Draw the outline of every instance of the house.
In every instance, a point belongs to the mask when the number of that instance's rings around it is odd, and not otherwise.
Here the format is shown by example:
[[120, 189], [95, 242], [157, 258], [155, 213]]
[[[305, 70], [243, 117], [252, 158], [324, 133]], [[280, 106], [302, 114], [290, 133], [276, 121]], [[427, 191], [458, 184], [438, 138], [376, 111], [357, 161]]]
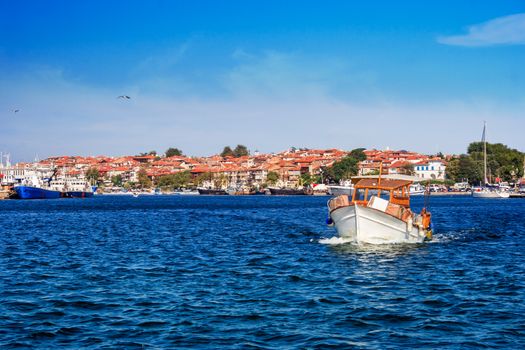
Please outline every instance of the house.
[[446, 166], [443, 160], [429, 160], [425, 161], [419, 162], [414, 165], [415, 176], [427, 179], [444, 180], [445, 176]]

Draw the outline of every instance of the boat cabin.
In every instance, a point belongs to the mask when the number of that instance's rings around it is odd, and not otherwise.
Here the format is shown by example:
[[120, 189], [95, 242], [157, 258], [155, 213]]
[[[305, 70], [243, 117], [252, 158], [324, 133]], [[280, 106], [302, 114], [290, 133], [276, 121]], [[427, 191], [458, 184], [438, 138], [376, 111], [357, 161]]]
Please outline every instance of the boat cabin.
[[371, 196], [376, 196], [380, 198], [387, 198], [390, 203], [399, 205], [409, 209], [410, 205], [410, 196], [409, 194], [412, 181], [406, 180], [382, 178], [366, 178], [358, 180], [354, 187], [354, 192], [352, 198], [352, 203], [365, 206], [367, 205]]

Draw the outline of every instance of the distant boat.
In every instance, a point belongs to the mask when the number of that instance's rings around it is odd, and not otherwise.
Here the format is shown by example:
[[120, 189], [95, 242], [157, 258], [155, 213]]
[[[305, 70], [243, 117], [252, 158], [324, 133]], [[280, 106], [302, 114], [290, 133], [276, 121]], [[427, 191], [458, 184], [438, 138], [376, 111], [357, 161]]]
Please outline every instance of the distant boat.
[[199, 188], [197, 189], [200, 195], [228, 195], [228, 194], [225, 190], [219, 189], [213, 189]]
[[173, 194], [180, 195], [198, 195], [200, 194], [198, 190], [185, 189], [181, 189], [183, 190], [173, 192]]
[[338, 185], [328, 185], [328, 193], [333, 196], [345, 195], [352, 196], [354, 188], [354, 186], [351, 180], [347, 180], [343, 182], [342, 182]]
[[306, 195], [306, 193], [304, 189], [300, 189], [282, 188], [269, 188], [271, 195]]
[[484, 125], [482, 136], [483, 147], [484, 161], [484, 185], [478, 188], [474, 188], [472, 191], [472, 196], [478, 198], [509, 198], [511, 194], [507, 191], [503, 191], [498, 185], [492, 185], [488, 183], [487, 176], [487, 161], [486, 138], [486, 122]]
[[29, 186], [24, 185], [14, 186], [14, 191], [15, 191], [19, 199], [56, 199], [60, 198], [65, 197], [65, 193], [62, 192], [41, 187]]
[[64, 181], [65, 196], [69, 198], [88, 198], [93, 197], [94, 193], [98, 187], [94, 186], [90, 186], [88, 182], [84, 179], [66, 178]]
[[22, 183], [14, 186], [14, 191], [16, 192], [18, 199], [56, 199], [60, 198], [65, 197], [65, 192], [63, 192], [63, 186], [57, 186], [57, 184], [52, 183], [52, 178], [56, 175], [57, 171], [56, 168], [50, 178], [44, 178], [36, 173], [30, 178], [25, 179]]
[[414, 183], [416, 184], [411, 184], [409, 188], [409, 192], [410, 196], [415, 196], [424, 195], [426, 191], [425, 187], [423, 186], [419, 183]]

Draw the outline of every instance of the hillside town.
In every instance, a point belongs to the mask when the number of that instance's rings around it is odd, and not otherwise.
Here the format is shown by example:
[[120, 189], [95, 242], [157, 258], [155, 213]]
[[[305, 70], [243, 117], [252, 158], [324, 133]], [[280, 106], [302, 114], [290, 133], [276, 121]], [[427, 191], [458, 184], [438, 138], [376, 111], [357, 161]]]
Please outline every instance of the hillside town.
[[[56, 170], [56, 176], [84, 179], [89, 178], [104, 191], [115, 191], [122, 188], [145, 187], [159, 187], [164, 179], [170, 176], [184, 174], [187, 180], [178, 187], [195, 186], [214, 188], [234, 188], [249, 187], [262, 188], [270, 185], [283, 188], [297, 188], [314, 183], [327, 183], [335, 180], [326, 176], [325, 171], [339, 161], [348, 156], [350, 152], [338, 149], [291, 149], [273, 154], [262, 154], [256, 153], [239, 156], [229, 155], [225, 156], [217, 155], [206, 157], [190, 157], [182, 155], [166, 156], [159, 156], [155, 154], [145, 154], [133, 156], [110, 157], [104, 156], [87, 157], [75, 156], [56, 156], [29, 163], [10, 164], [7, 158], [0, 166], [0, 180], [3, 187], [22, 182], [36, 171], [47, 172], [49, 176]], [[408, 174], [427, 179], [444, 180], [447, 162], [447, 157], [430, 156], [403, 150], [381, 150], [371, 149], [362, 151], [366, 157], [357, 163], [357, 175], [365, 175], [378, 174], [381, 168], [382, 174]]]

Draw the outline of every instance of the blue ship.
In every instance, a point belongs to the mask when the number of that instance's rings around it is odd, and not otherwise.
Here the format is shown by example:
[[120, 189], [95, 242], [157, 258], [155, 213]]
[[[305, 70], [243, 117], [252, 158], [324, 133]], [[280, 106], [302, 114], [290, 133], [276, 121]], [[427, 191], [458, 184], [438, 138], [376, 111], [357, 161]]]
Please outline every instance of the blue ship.
[[62, 192], [58, 191], [45, 189], [37, 187], [29, 186], [25, 186], [15, 186], [14, 189], [20, 199], [55, 199], [63, 197], [64, 195]]

